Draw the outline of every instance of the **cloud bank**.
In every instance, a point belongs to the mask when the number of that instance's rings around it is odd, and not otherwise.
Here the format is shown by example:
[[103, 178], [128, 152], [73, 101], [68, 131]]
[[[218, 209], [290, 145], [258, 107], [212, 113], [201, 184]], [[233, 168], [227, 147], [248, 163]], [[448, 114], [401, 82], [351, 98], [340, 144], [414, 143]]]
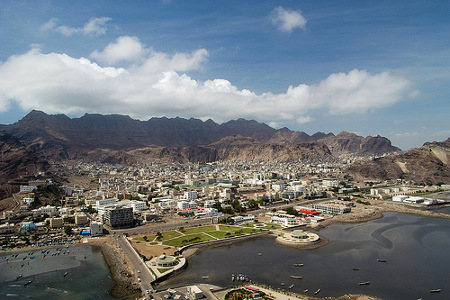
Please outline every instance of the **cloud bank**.
[[[281, 124], [286, 121], [305, 123], [315, 120], [309, 114], [320, 113], [327, 115], [346, 115], [366, 113], [376, 109], [386, 108], [404, 99], [411, 91], [411, 84], [407, 79], [387, 72], [372, 74], [364, 70], [355, 69], [347, 73], [335, 73], [313, 85], [300, 84], [296, 86], [289, 86], [284, 93], [275, 94], [268, 92], [259, 95], [247, 89], [240, 89], [225, 79], [214, 79], [203, 81], [195, 80], [188, 75], [189, 71], [202, 69], [208, 61], [208, 50], [198, 49], [190, 53], [181, 53], [169, 54], [155, 51], [144, 45], [135, 37], [123, 36], [100, 51], [92, 51], [90, 58], [75, 58], [61, 53], [42, 53], [37, 47], [24, 54], [11, 56], [0, 65], [0, 111], [7, 111], [11, 101], [16, 101], [23, 110], [39, 109], [49, 113], [62, 113], [81, 116], [84, 112], [110, 114], [127, 114], [134, 118], [145, 120], [153, 116], [211, 118], [217, 122], [221, 122], [240, 117]], [[126, 62], [126, 67], [119, 67], [114, 64]]]

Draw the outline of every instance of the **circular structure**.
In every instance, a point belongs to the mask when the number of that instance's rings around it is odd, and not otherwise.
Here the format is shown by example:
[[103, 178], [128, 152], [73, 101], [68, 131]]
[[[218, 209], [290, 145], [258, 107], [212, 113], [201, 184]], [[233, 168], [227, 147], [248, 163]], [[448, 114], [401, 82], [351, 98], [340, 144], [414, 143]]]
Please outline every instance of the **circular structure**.
[[295, 230], [291, 233], [291, 237], [294, 239], [308, 239], [309, 237], [308, 232], [301, 230]]
[[282, 232], [276, 239], [277, 242], [290, 246], [303, 248], [306, 247], [310, 247], [314, 245], [318, 245], [320, 241], [320, 237], [317, 234], [301, 230], [295, 230], [291, 232]]
[[162, 255], [155, 259], [156, 266], [161, 267], [172, 267], [178, 264], [178, 261], [175, 257], [171, 256]]

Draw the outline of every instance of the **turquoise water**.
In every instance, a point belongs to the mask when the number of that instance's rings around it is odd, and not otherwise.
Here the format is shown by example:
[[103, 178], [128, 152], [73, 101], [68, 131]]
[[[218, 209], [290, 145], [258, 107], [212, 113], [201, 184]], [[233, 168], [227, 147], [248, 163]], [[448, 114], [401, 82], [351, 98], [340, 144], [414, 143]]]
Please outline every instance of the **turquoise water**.
[[[16, 258], [11, 255], [2, 255], [0, 258], [0, 299], [71, 299], [75, 300], [94, 299], [102, 300], [113, 299], [108, 293], [111, 288], [113, 283], [109, 275], [109, 269], [99, 248], [88, 246], [74, 246], [67, 248], [62, 248], [60, 254], [56, 255], [59, 252], [54, 248], [48, 248], [48, 253], [44, 256], [41, 250], [35, 251], [32, 255], [27, 252], [19, 254]], [[20, 279], [16, 279], [19, 275], [23, 275]], [[26, 285], [24, 284], [31, 280], [30, 284]]]

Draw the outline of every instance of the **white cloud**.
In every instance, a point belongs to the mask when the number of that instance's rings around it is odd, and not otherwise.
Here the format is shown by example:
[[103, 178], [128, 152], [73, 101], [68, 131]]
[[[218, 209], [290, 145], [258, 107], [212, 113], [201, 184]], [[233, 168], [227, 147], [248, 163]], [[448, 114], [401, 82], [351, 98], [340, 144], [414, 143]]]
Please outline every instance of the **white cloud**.
[[123, 36], [117, 38], [116, 43], [110, 43], [104, 50], [100, 52], [96, 50], [92, 52], [90, 56], [95, 59], [108, 64], [114, 64], [121, 61], [135, 61], [142, 58], [145, 54], [146, 50], [137, 37]]
[[309, 116], [300, 116], [295, 120], [300, 124], [304, 124], [314, 121], [314, 118], [313, 118]]
[[364, 70], [353, 70], [348, 73], [336, 73], [314, 85], [301, 84], [289, 87], [285, 93], [274, 94], [269, 92], [259, 95], [249, 90], [239, 89], [226, 79], [214, 79], [203, 81], [195, 80], [188, 75], [189, 71], [201, 69], [207, 61], [208, 51], [201, 48], [190, 53], [178, 53], [171, 55], [147, 48], [135, 37], [120, 37], [116, 42], [107, 46], [101, 51], [94, 51], [92, 57], [110, 63], [128, 61], [130, 66], [122, 68], [101, 66], [87, 58], [74, 58], [64, 54], [52, 53], [44, 54], [38, 49], [32, 49], [27, 54], [11, 56], [0, 65], [0, 110], [6, 111], [11, 101], [16, 101], [23, 110], [39, 109], [49, 113], [83, 114], [87, 112], [127, 114], [135, 118], [146, 119], [152, 116], [211, 118], [219, 122], [241, 117], [280, 124], [289, 120], [295, 120], [299, 123], [306, 123], [314, 120], [308, 113], [324, 111], [329, 114], [340, 115], [360, 114], [391, 106], [409, 95], [411, 91], [410, 83], [406, 79], [387, 72], [372, 74]]
[[58, 32], [66, 36], [70, 36], [74, 34], [93, 35], [101, 35], [105, 34], [107, 30], [105, 24], [112, 19], [111, 18], [105, 17], [101, 17], [97, 18], [92, 18], [82, 27], [71, 27], [63, 25], [57, 26], [58, 18], [51, 18], [48, 22], [41, 26], [41, 29], [45, 31], [50, 30]]
[[276, 8], [272, 11], [271, 16], [272, 23], [278, 27], [278, 29], [284, 32], [291, 33], [295, 28], [299, 28], [304, 29], [306, 25], [307, 21], [303, 16], [300, 11], [296, 11], [284, 9], [281, 6]]

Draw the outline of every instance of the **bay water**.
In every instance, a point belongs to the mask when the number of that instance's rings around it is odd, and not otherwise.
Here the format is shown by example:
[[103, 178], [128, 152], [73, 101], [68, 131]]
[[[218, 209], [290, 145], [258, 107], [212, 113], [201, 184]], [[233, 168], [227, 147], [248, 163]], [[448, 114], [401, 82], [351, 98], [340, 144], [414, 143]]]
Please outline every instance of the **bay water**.
[[115, 299], [108, 295], [113, 283], [109, 275], [109, 269], [99, 248], [79, 245], [70, 247], [56, 248], [47, 248], [44, 254], [41, 249], [30, 252], [20, 253], [16, 256], [0, 254], [0, 299], [69, 299], [78, 300], [95, 299], [102, 300]]
[[[160, 288], [205, 282], [222, 286], [231, 286], [237, 283], [230, 280], [232, 275], [243, 274], [251, 280], [276, 288], [285, 289], [304, 294], [304, 290], [308, 289], [307, 295], [312, 295], [318, 289], [322, 289], [317, 296], [339, 296], [347, 294], [366, 294], [387, 299], [450, 299], [450, 220], [421, 217], [392, 212], [384, 214], [384, 218], [364, 223], [339, 225], [335, 224], [316, 232], [330, 241], [326, 246], [312, 250], [300, 250], [277, 244], [274, 237], [267, 236], [220, 247], [203, 250], [189, 259], [190, 266], [179, 275], [170, 278], [161, 284]], [[441, 293], [430, 293], [430, 289], [442, 289]], [[291, 275], [302, 276], [302, 279], [292, 279]], [[366, 285], [359, 285], [359, 282], [371, 282]], [[298, 268], [293, 264], [304, 264]], [[378, 263], [377, 259], [386, 260]]]

